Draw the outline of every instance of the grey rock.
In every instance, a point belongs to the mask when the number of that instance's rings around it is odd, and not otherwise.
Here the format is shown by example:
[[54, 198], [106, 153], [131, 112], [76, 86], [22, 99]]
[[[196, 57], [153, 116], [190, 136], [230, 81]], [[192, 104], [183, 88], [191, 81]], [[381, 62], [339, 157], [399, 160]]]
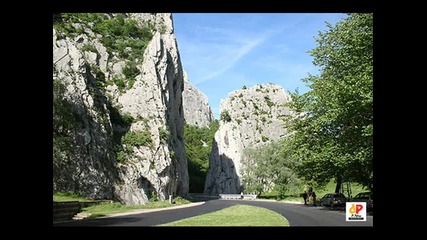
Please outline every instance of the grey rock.
[[[138, 76], [134, 87], [119, 97], [118, 101], [123, 106], [121, 110], [125, 113], [129, 113], [135, 118], [142, 118], [143, 120], [134, 122], [131, 127], [131, 131], [149, 129], [154, 142], [153, 147], [143, 147], [135, 148], [136, 157], [132, 160], [133, 164], [126, 164], [120, 165], [122, 172], [120, 179], [124, 182], [116, 187], [116, 194], [122, 201], [132, 205], [143, 204], [152, 196], [146, 193], [156, 192], [159, 199], [164, 201], [169, 195], [178, 196], [183, 196], [188, 193], [189, 181], [183, 138], [183, 121], [182, 100], [183, 78], [181, 65], [179, 60], [176, 42], [175, 38], [156, 33], [146, 50], [144, 56], [144, 62], [141, 67], [142, 74]], [[166, 130], [171, 134], [167, 144], [160, 140], [160, 129]]]
[[[183, 73], [176, 41], [173, 31], [172, 14], [160, 13], [162, 14], [127, 14], [128, 17], [136, 20], [139, 26], [143, 26], [151, 22], [155, 24], [154, 35], [144, 52], [143, 62], [137, 66], [141, 73], [137, 76], [134, 86], [121, 94], [115, 84], [106, 86], [104, 91], [98, 86], [100, 75], [93, 69], [100, 69], [108, 82], [115, 76], [123, 76], [122, 72], [126, 59], [119, 59], [115, 53], [111, 57], [99, 40], [99, 36], [88, 29], [82, 34], [73, 38], [60, 36], [53, 30], [53, 77], [67, 87], [63, 97], [72, 103], [72, 113], [78, 120], [76, 127], [71, 130], [73, 135], [73, 144], [71, 152], [64, 152], [54, 158], [53, 188], [57, 191], [73, 191], [94, 198], [117, 199], [128, 205], [146, 204], [155, 192], [159, 200], [166, 200], [169, 195], [178, 196], [186, 196], [189, 188], [189, 179], [183, 139], [184, 114], [182, 100], [184, 85]], [[152, 141], [151, 146], [126, 146], [134, 151], [125, 162], [118, 163], [114, 148], [115, 143], [114, 136], [117, 132], [124, 134], [128, 131], [137, 131], [140, 130], [149, 131]], [[114, 108], [122, 115], [129, 114], [135, 119], [128, 129], [116, 124], [112, 118]], [[96, 48], [96, 52], [83, 51], [82, 46], [89, 44]]]
[[230, 121], [220, 120], [220, 126], [215, 136], [209, 163], [209, 168], [205, 184], [205, 193], [214, 194], [228, 193], [235, 194], [239, 193], [243, 191], [240, 181], [242, 167], [241, 162], [244, 149], [248, 147], [255, 147], [269, 142], [278, 140], [286, 134], [286, 130], [283, 126], [282, 117], [290, 114], [289, 109], [282, 105], [291, 100], [290, 96], [285, 91], [282, 87], [272, 84], [265, 84], [263, 85], [256, 85], [252, 88], [242, 89], [234, 91], [228, 95], [227, 99], [221, 101], [220, 112], [227, 112], [231, 119]]
[[53, 78], [62, 82], [67, 88], [65, 96], [72, 105], [72, 111], [75, 116], [78, 116], [76, 120], [76, 127], [73, 133], [74, 138], [72, 144], [73, 154], [65, 154], [59, 159], [54, 158], [53, 175], [53, 184], [54, 190], [69, 191], [73, 191], [94, 198], [113, 198], [114, 184], [118, 175], [116, 169], [116, 162], [111, 153], [113, 147], [111, 143], [111, 124], [109, 124], [109, 117], [105, 99], [99, 95], [94, 86], [96, 79], [86, 66], [93, 58], [86, 59], [85, 53], [77, 48], [77, 44], [75, 40], [67, 38], [58, 40], [56, 34], [54, 34], [53, 49], [53, 59], [54, 73]]
[[187, 124], [196, 126], [201, 127], [209, 127], [210, 123], [214, 120], [214, 117], [210, 106], [208, 101], [208, 97], [204, 94], [197, 88], [190, 83], [187, 73], [184, 70], [184, 90], [182, 94], [183, 98], [184, 118]]

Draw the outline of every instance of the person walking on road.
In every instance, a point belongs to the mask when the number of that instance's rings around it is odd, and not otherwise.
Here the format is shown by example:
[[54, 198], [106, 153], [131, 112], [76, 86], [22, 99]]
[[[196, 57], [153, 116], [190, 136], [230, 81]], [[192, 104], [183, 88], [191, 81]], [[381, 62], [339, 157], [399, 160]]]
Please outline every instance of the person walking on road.
[[306, 191], [304, 191], [304, 194], [303, 192], [302, 196], [304, 200], [304, 205], [307, 205], [307, 199], [308, 195]]
[[316, 206], [316, 195], [314, 191], [313, 191], [311, 195], [312, 195], [313, 201], [313, 206]]

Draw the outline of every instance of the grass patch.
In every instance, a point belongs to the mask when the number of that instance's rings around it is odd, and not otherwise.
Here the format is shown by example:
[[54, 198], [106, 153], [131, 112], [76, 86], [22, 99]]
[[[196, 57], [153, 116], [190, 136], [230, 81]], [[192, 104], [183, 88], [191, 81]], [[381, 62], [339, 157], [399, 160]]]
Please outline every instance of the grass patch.
[[288, 220], [278, 213], [268, 209], [246, 205], [236, 205], [215, 212], [206, 214], [177, 221], [165, 224], [159, 225], [160, 226], [289, 226]]
[[171, 204], [167, 201], [160, 201], [150, 202], [145, 205], [131, 206], [124, 205], [120, 203], [116, 202], [112, 203], [103, 203], [96, 205], [90, 206], [82, 209], [82, 212], [90, 213], [89, 218], [94, 218], [104, 216], [111, 214], [118, 213], [128, 212], [140, 209], [166, 208], [190, 203], [192, 202], [180, 197], [176, 197], [178, 198], [173, 199], [173, 203]]
[[87, 197], [83, 197], [75, 193], [69, 192], [54, 192], [53, 195], [53, 201], [57, 202], [76, 201], [81, 201], [83, 202], [92, 201], [94, 200]]
[[[321, 198], [326, 194], [335, 192], [336, 182], [332, 179], [326, 186], [322, 188], [314, 189], [315, 192], [318, 200], [319, 199]], [[364, 192], [369, 190], [364, 189], [362, 185], [355, 183], [351, 183], [352, 197], [361, 192]], [[348, 193], [344, 193], [345, 196], [348, 197], [347, 194]]]
[[285, 201], [298, 202], [303, 203], [303, 198], [298, 196], [285, 195], [284, 198], [280, 199], [279, 200], [279, 195], [277, 191], [271, 191], [273, 192], [263, 193], [257, 198], [264, 199], [268, 199], [272, 200]]
[[120, 203], [115, 202], [113, 203], [103, 203], [96, 205], [90, 206], [82, 209], [82, 212], [86, 213], [90, 213], [89, 219], [90, 218], [94, 218], [108, 215], [109, 214], [125, 212], [131, 211], [136, 209], [140, 206], [127, 206]]
[[[145, 205], [129, 206], [116, 202], [111, 203], [107, 202], [103, 202], [96, 205], [93, 205], [82, 209], [82, 212], [90, 213], [89, 218], [94, 218], [116, 213], [128, 212], [140, 209], [145, 209], [164, 208], [182, 205], [192, 203], [188, 200], [178, 196], [173, 200], [171, 205], [168, 200], [164, 201], [158, 201], [150, 202]], [[73, 201], [77, 201], [84, 202], [93, 201], [93, 199], [81, 196], [75, 193], [67, 192], [54, 192], [53, 197], [53, 201], [58, 202]]]

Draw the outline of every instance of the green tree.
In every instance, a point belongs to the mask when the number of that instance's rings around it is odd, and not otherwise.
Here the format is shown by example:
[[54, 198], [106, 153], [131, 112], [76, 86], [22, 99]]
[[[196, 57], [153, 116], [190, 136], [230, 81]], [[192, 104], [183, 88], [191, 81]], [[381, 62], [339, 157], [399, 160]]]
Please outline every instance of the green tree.
[[299, 163], [289, 157], [290, 149], [285, 148], [285, 145], [279, 142], [271, 142], [256, 148], [245, 148], [242, 160], [242, 182], [246, 192], [253, 192], [258, 195], [264, 192], [275, 190], [278, 194], [280, 198], [284, 198], [285, 194], [294, 194], [298, 192], [301, 186], [301, 182], [294, 169], [296, 169]]
[[67, 163], [67, 158], [72, 155], [74, 149], [73, 147], [75, 135], [75, 129], [77, 120], [75, 115], [73, 113], [73, 103], [65, 97], [66, 87], [59, 79], [53, 79], [53, 175], [54, 179], [59, 179], [63, 176], [63, 172]]
[[209, 165], [209, 161], [210, 155], [212, 148], [212, 143], [214, 138], [215, 132], [219, 129], [219, 124], [218, 120], [214, 120], [216, 121], [212, 121], [209, 127], [203, 127], [203, 128], [186, 124], [184, 126], [184, 138], [186, 154], [188, 162], [188, 168], [190, 181], [189, 188], [190, 192], [197, 192], [201, 193], [204, 189], [204, 185]]
[[220, 120], [224, 121], [225, 122], [229, 122], [231, 121], [231, 117], [228, 112], [227, 110], [223, 110], [225, 111], [221, 112], [220, 116]]
[[286, 120], [286, 125], [293, 133], [289, 138], [286, 144], [293, 149], [291, 157], [296, 161], [301, 161], [302, 165], [298, 169], [300, 174], [308, 181], [313, 180], [321, 184], [327, 182], [333, 176], [337, 181], [336, 191], [338, 191], [342, 180], [358, 182], [366, 187], [373, 188], [373, 13], [355, 13], [350, 15], [333, 26], [327, 23], [328, 29], [320, 33], [316, 39], [317, 45], [310, 53], [314, 58], [313, 64], [320, 67], [320, 75], [311, 75], [304, 80], [311, 90], [305, 94], [291, 93], [292, 101], [289, 106], [296, 115]]

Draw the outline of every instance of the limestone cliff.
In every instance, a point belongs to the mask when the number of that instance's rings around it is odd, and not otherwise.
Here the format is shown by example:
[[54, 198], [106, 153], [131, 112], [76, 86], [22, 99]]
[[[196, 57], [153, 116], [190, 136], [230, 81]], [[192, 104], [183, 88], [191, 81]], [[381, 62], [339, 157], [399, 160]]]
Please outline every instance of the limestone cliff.
[[53, 72], [54, 86], [64, 91], [54, 91], [54, 116], [53, 188], [59, 191], [74, 191], [84, 195], [96, 198], [114, 198], [128, 205], [145, 204], [154, 196], [163, 201], [169, 194], [184, 196], [188, 193], [189, 181], [183, 138], [184, 115], [182, 101], [182, 92], [184, 88], [183, 72], [173, 28], [172, 14], [70, 14], [54, 16], [53, 45]]
[[241, 161], [244, 149], [248, 147], [255, 147], [267, 142], [277, 140], [286, 134], [281, 117], [289, 114], [289, 109], [282, 105], [290, 100], [290, 97], [283, 88], [277, 85], [269, 84], [263, 85], [257, 85], [251, 88], [244, 88], [233, 92], [228, 95], [227, 99], [221, 101], [220, 110], [220, 126], [218, 131], [216, 132], [211, 154], [204, 192], [213, 194], [220, 193], [239, 193], [243, 190], [240, 183], [241, 169]]
[[187, 73], [184, 70], [184, 90], [182, 94], [183, 98], [184, 119], [187, 124], [196, 126], [201, 127], [209, 127], [210, 123], [214, 120], [213, 114], [208, 102], [208, 97], [204, 94], [197, 88], [190, 83]]

